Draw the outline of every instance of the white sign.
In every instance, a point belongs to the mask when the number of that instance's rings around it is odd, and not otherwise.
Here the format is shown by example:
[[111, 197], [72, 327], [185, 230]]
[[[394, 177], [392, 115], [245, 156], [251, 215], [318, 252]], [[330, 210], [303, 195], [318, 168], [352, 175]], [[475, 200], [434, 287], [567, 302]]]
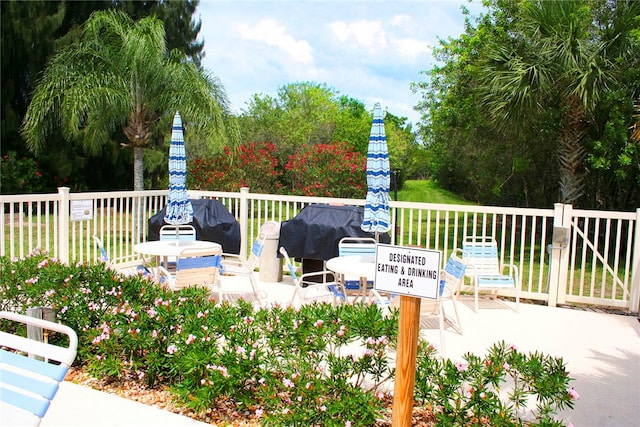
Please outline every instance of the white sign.
[[71, 200], [71, 220], [74, 221], [93, 220], [93, 204], [92, 200]]
[[439, 277], [441, 253], [437, 251], [410, 247], [403, 247], [384, 244], [378, 244], [376, 254], [375, 290], [423, 298], [437, 299], [439, 288]]

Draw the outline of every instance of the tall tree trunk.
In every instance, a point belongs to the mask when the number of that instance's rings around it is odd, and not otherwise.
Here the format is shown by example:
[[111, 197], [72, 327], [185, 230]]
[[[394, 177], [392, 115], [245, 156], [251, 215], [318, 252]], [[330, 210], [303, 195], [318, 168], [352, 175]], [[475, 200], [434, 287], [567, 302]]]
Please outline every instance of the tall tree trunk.
[[133, 146], [134, 154], [134, 191], [139, 191], [144, 190], [144, 147]]
[[564, 107], [569, 109], [563, 120], [563, 127], [560, 133], [560, 139], [557, 153], [560, 171], [560, 202], [575, 205], [584, 194], [584, 187], [585, 173], [583, 163], [586, 153], [583, 140], [587, 132], [588, 124], [586, 118], [586, 114], [579, 98], [573, 97], [567, 101], [568, 106]]

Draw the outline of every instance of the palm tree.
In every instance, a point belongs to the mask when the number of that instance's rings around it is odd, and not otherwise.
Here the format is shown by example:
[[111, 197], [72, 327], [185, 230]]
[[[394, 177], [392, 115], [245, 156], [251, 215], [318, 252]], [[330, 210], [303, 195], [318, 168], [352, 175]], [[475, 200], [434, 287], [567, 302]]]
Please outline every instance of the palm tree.
[[582, 163], [587, 153], [584, 143], [592, 113], [602, 93], [614, 79], [615, 64], [607, 59], [606, 51], [607, 45], [596, 37], [593, 14], [587, 1], [554, 1], [535, 0], [523, 2], [522, 12], [514, 21], [515, 31], [510, 32], [510, 39], [506, 44], [504, 38], [490, 45], [488, 59], [483, 65], [484, 84], [487, 89], [484, 101], [488, 106], [493, 123], [503, 127], [520, 128], [525, 123], [532, 123], [531, 118], [551, 109], [559, 109], [557, 159], [559, 164], [560, 180], [559, 184], [561, 201], [565, 203], [576, 203], [583, 194], [585, 171]]
[[230, 116], [227, 97], [221, 83], [214, 77], [204, 73], [177, 50], [167, 52], [163, 22], [154, 17], [147, 17], [135, 22], [127, 15], [114, 9], [93, 13], [84, 25], [80, 40], [62, 49], [52, 56], [38, 82], [23, 122], [21, 131], [29, 149], [36, 153], [44, 148], [47, 136], [59, 128], [67, 140], [77, 141], [89, 152], [96, 153], [120, 129], [126, 138], [120, 145], [134, 148], [134, 190], [144, 190], [144, 149], [153, 148], [153, 140], [163, 140], [156, 135], [158, 122], [164, 118], [168, 124], [175, 111], [179, 110], [189, 130], [206, 138], [222, 140], [236, 131], [227, 123]]

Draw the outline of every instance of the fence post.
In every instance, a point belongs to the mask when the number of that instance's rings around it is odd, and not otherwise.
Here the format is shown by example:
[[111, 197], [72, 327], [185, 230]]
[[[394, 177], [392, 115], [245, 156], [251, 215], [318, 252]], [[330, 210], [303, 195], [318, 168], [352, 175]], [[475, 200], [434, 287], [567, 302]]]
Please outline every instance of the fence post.
[[564, 304], [566, 301], [566, 297], [568, 277], [568, 273], [571, 256], [571, 252], [569, 245], [575, 245], [574, 239], [570, 239], [574, 234], [572, 231], [572, 224], [571, 222], [573, 214], [573, 207], [570, 203], [563, 206], [562, 219], [562, 227], [567, 228], [567, 242], [564, 248], [560, 249], [560, 262], [558, 274], [557, 290], [558, 294], [557, 303]]
[[248, 230], [248, 213], [249, 187], [242, 187], [240, 190], [240, 211], [239, 218], [241, 239], [240, 252], [240, 256], [246, 259], [247, 254]]
[[67, 264], [69, 263], [69, 242], [70, 238], [69, 233], [70, 209], [69, 205], [70, 201], [69, 200], [70, 188], [66, 187], [59, 187], [58, 192], [60, 197], [59, 204], [58, 229], [58, 252], [57, 256], [60, 261]]
[[[564, 303], [566, 299], [566, 292], [567, 272], [570, 252], [568, 247], [572, 210], [572, 206], [556, 203], [554, 206], [553, 233], [552, 242], [549, 246], [550, 265], [548, 285], [548, 305], [551, 307], [556, 307], [557, 303]], [[564, 236], [566, 236], [566, 242], [562, 242]], [[563, 230], [566, 234], [562, 235]]]
[[631, 277], [631, 285], [629, 307], [629, 311], [636, 314], [640, 312], [640, 207], [636, 211], [634, 240], [633, 249], [633, 254]]

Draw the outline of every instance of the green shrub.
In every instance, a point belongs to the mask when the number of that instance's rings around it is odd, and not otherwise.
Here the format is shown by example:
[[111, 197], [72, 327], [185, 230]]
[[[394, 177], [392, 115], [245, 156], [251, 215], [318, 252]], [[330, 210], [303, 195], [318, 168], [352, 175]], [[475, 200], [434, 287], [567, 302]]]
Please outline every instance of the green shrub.
[[[76, 364], [83, 365], [92, 375], [109, 380], [135, 380], [151, 386], [167, 385], [183, 405], [197, 412], [211, 410], [222, 397], [234, 402], [239, 410], [248, 411], [265, 426], [323, 426], [374, 425], [386, 406], [385, 388], [395, 376], [387, 356], [397, 343], [398, 313], [396, 309], [387, 317], [373, 304], [338, 305], [312, 304], [296, 309], [278, 306], [259, 310], [247, 302], [221, 304], [210, 297], [205, 289], [193, 287], [174, 293], [141, 276], [124, 277], [103, 264], [69, 266], [48, 258], [46, 253], [36, 251], [22, 260], [0, 257], [0, 309], [21, 312], [36, 305], [55, 308], [58, 320], [77, 331], [79, 342]], [[537, 353], [525, 355], [502, 343], [495, 345], [483, 359], [468, 353], [463, 364], [437, 358], [433, 347], [421, 342], [418, 354], [416, 381], [416, 402], [433, 409], [440, 425], [563, 425], [553, 418], [554, 410], [572, 406], [577, 393], [569, 388], [569, 378], [562, 361]], [[534, 420], [522, 418], [529, 399], [535, 399]]]

